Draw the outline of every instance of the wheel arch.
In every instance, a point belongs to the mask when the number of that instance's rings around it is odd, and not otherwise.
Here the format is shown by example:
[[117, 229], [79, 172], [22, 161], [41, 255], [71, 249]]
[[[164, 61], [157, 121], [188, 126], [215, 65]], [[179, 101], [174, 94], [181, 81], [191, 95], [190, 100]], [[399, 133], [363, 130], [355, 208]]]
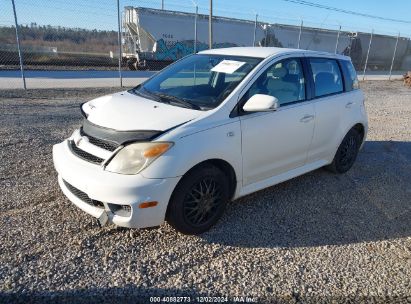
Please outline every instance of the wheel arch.
[[336, 145], [332, 154], [332, 155], [329, 160], [329, 163], [331, 163], [336, 153], [344, 138], [348, 133], [351, 129], [355, 129], [360, 133], [361, 137], [361, 141], [362, 143], [364, 139], [366, 134], [366, 129], [365, 125], [361, 122], [357, 122], [354, 124], [352, 124], [345, 130], [344, 131], [336, 143], [335, 142]]
[[[200, 168], [204, 166], [211, 165], [216, 167], [222, 171], [227, 177], [229, 181], [229, 196], [232, 200], [236, 192], [237, 182], [237, 177], [234, 168], [230, 163], [225, 160], [217, 158], [212, 158], [200, 162], [195, 165], [185, 172], [185, 173], [180, 179], [180, 180], [175, 187], [172, 192], [170, 199], [171, 200], [174, 194], [182, 179], [190, 172], [194, 170], [198, 170]], [[167, 217], [169, 209], [170, 202], [167, 207], [166, 216]]]
[[365, 127], [362, 123], [358, 123], [356, 124], [350, 128], [347, 132], [347, 134], [349, 130], [353, 129], [357, 130], [361, 137], [361, 142], [363, 142], [365, 134]]
[[360, 122], [355, 122], [357, 123], [351, 124], [341, 133], [341, 135], [339, 139], [338, 139], [335, 151], [336, 153], [336, 151], [340, 145], [346, 135], [352, 129], [354, 129], [359, 132], [361, 136], [361, 140], [363, 140], [365, 135], [366, 130], [364, 124]]
[[208, 159], [200, 162], [189, 169], [182, 177], [183, 178], [190, 172], [204, 166], [211, 165], [215, 166], [216, 167], [222, 171], [227, 177], [229, 181], [230, 190], [230, 198], [231, 200], [234, 196], [236, 190], [237, 182], [237, 177], [234, 168], [230, 163], [225, 160], [216, 158], [211, 158], [213, 159]]

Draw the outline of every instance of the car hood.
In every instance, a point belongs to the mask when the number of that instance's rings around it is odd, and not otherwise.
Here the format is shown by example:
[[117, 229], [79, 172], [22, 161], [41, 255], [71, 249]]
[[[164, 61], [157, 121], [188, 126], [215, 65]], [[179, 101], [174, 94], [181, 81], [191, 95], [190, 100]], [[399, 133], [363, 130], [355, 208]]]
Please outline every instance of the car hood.
[[88, 102], [89, 114], [87, 118], [90, 122], [96, 125], [120, 131], [141, 130], [154, 130], [163, 131], [199, 117], [204, 112], [196, 110], [179, 107], [158, 102], [151, 100], [126, 92], [121, 92], [95, 99]]

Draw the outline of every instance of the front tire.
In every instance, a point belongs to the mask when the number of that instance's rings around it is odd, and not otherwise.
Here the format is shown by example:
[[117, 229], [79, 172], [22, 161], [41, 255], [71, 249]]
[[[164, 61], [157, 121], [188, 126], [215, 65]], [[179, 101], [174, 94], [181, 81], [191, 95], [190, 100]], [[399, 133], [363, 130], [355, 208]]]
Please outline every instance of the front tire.
[[332, 163], [325, 168], [335, 173], [339, 173], [341, 174], [347, 172], [353, 165], [356, 159], [361, 143], [361, 136], [356, 129], [351, 129], [346, 135], [342, 141], [335, 155]]
[[224, 211], [229, 198], [229, 186], [227, 177], [221, 170], [216, 167], [211, 165], [196, 168], [185, 175], [176, 187], [170, 200], [167, 216], [168, 223], [175, 229], [183, 234], [192, 235], [200, 234], [210, 229], [220, 218]]

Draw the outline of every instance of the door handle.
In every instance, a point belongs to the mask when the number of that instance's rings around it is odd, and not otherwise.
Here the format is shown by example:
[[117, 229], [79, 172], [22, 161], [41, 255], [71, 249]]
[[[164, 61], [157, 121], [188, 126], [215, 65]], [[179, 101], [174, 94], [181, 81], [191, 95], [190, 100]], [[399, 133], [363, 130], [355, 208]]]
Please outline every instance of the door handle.
[[351, 102], [349, 102], [344, 106], [347, 108], [351, 108], [351, 106], [355, 103]]
[[310, 115], [306, 114], [305, 116], [300, 119], [300, 122], [302, 122], [306, 123], [314, 119], [314, 115]]

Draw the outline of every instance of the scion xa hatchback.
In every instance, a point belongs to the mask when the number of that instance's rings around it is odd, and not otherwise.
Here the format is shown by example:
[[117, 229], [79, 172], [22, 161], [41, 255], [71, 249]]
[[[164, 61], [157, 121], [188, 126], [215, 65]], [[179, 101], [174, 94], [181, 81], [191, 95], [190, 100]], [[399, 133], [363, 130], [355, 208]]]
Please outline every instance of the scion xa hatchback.
[[183, 58], [131, 90], [101, 97], [83, 104], [81, 108], [84, 118], [81, 126], [65, 141], [53, 147], [53, 157], [60, 187], [66, 196], [82, 210], [97, 218], [102, 225], [108, 222], [121, 226], [139, 228], [160, 225], [165, 221], [184, 234], [197, 234], [206, 231], [221, 217], [227, 202], [324, 166], [337, 173], [343, 173], [351, 168], [367, 133], [367, 116], [364, 105], [364, 96], [358, 85], [357, 76], [349, 57], [326, 53], [292, 49], [240, 47], [209, 50]]

